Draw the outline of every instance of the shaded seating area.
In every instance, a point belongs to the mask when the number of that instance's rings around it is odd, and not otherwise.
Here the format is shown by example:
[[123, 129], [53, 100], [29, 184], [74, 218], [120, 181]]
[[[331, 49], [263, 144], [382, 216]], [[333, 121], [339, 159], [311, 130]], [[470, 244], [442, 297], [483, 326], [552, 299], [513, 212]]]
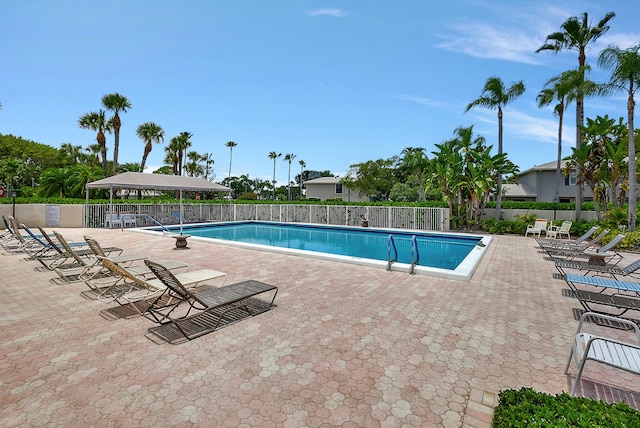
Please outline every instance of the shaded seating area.
[[[200, 291], [190, 290], [170, 271], [166, 267], [149, 260], [144, 262], [166, 288], [165, 294], [157, 299], [148, 310], [148, 318], [158, 323], [161, 327], [152, 328], [149, 332], [168, 341], [173, 342], [178, 339], [175, 335], [176, 331], [185, 339], [190, 340], [214, 331], [222, 324], [229, 324], [244, 318], [240, 315], [253, 316], [271, 309], [278, 290], [276, 286], [253, 280], [244, 281], [217, 288], [210, 288]], [[254, 298], [264, 293], [273, 293], [270, 300], [263, 301]]]

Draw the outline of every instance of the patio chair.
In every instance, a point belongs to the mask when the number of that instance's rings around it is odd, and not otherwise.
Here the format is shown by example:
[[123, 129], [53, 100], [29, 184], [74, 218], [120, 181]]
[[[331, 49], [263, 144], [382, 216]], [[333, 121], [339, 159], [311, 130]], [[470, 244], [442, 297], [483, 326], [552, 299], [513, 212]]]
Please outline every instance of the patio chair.
[[564, 221], [560, 226], [554, 226], [552, 225], [548, 227], [546, 234], [548, 238], [553, 239], [557, 239], [560, 238], [561, 240], [564, 235], [568, 239], [570, 239], [570, 231], [573, 221]]
[[566, 270], [575, 270], [584, 271], [583, 275], [588, 276], [591, 272], [595, 276], [602, 276], [607, 275], [617, 279], [620, 277], [633, 277], [637, 270], [640, 269], [640, 259], [633, 262], [624, 267], [619, 267], [615, 264], [595, 265], [587, 261], [577, 260], [570, 260], [560, 259], [555, 261], [555, 266], [563, 277], [566, 275]]
[[[565, 281], [574, 295], [586, 311], [604, 313], [608, 315], [620, 316], [631, 310], [640, 311], [640, 283], [621, 281], [602, 277], [584, 276], [572, 274], [566, 274], [564, 277]], [[591, 306], [593, 304], [600, 305], [618, 309], [620, 312], [613, 314], [608, 311], [598, 310]], [[576, 285], [587, 285], [599, 288], [596, 292], [582, 289]]]
[[[574, 396], [577, 390], [586, 362], [590, 360], [594, 361], [635, 374], [640, 374], [640, 329], [637, 324], [629, 320], [590, 312], [586, 312], [581, 317], [578, 325], [564, 373], [568, 374], [572, 359], [575, 361], [577, 372], [569, 395]], [[612, 322], [626, 327], [635, 333], [634, 343], [629, 343], [583, 331], [587, 318]]]
[[21, 234], [15, 218], [12, 216], [8, 216], [8, 224], [12, 233], [13, 238], [5, 241], [1, 244], [5, 251], [12, 253], [26, 253], [30, 255], [30, 252], [34, 252], [40, 249], [41, 245], [35, 241], [28, 235], [24, 236]]
[[127, 213], [123, 212], [120, 216], [120, 220], [122, 221], [123, 225], [123, 227], [137, 227], [136, 214], [132, 213]]
[[[153, 305], [164, 306], [176, 303], [171, 295], [167, 293], [154, 297], [158, 291], [165, 292], [166, 288], [162, 282], [154, 276], [150, 269], [145, 265], [144, 270], [137, 267], [126, 268], [105, 257], [99, 257], [100, 262], [108, 269], [112, 271], [117, 279], [109, 284], [94, 282], [86, 284], [92, 288], [92, 293], [83, 293], [83, 296], [108, 301], [116, 300], [121, 306], [128, 306], [134, 311], [127, 316], [136, 315], [144, 315]], [[222, 279], [222, 285], [226, 280], [226, 273], [208, 269], [200, 269], [195, 271], [178, 273], [174, 276], [187, 288], [196, 287], [205, 282]], [[171, 261], [162, 263], [169, 271], [189, 266], [181, 262]], [[150, 274], [154, 278], [148, 278], [146, 274]], [[112, 310], [109, 312], [119, 312]]]
[[563, 245], [553, 246], [547, 246], [542, 248], [547, 254], [553, 258], [572, 257], [578, 254], [583, 253], [587, 250], [593, 247], [602, 240], [605, 236], [609, 234], [610, 229], [605, 229], [593, 239], [585, 243], [575, 245], [561, 246]]
[[119, 217], [117, 213], [113, 212], [107, 212], [105, 215], [105, 227], [108, 228], [121, 228], [123, 227], [123, 223], [122, 221]]
[[[578, 238], [574, 240], [570, 241], [559, 241], [556, 239], [539, 239], [538, 242], [539, 246], [543, 248], [548, 247], [570, 247], [586, 245], [582, 243], [590, 238], [596, 232], [599, 227], [597, 226], [592, 226], [588, 231]], [[603, 234], [602, 237], [603, 237], [607, 234]]]
[[537, 235], [539, 239], [543, 231], [546, 235], [548, 220], [544, 219], [536, 219], [534, 224], [532, 225], [527, 225], [527, 227], [525, 233], [525, 238], [526, 236], [527, 238], [528, 234]]
[[[171, 296], [173, 301], [164, 305], [160, 302], [151, 306], [148, 312], [152, 317], [151, 319], [160, 324], [172, 323], [186, 339], [190, 340], [207, 333], [215, 331], [224, 319], [230, 323], [242, 319], [230, 312], [244, 311], [250, 317], [258, 314], [251, 309], [256, 296], [264, 293], [273, 292], [273, 296], [268, 304], [260, 306], [259, 314], [272, 308], [278, 290], [276, 286], [253, 280], [245, 281], [217, 288], [211, 288], [201, 291], [189, 291], [176, 276], [162, 265], [146, 259], [145, 263], [148, 267], [167, 288], [165, 296]], [[179, 314], [177, 310], [181, 305], [186, 307], [186, 311]]]
[[[97, 257], [109, 257], [109, 251], [105, 251], [98, 242], [98, 241], [91, 237], [85, 235], [84, 238], [85, 241], [93, 253]], [[121, 254], [116, 257], [112, 257], [113, 261], [119, 264], [125, 263], [129, 264], [136, 261], [140, 261], [148, 258], [146, 255], [138, 254], [121, 255]]]

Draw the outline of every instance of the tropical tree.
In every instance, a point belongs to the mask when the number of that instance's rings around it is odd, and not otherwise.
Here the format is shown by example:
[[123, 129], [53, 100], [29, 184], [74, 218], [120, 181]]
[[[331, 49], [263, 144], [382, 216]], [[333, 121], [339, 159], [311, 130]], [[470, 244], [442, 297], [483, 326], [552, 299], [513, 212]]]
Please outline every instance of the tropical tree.
[[38, 193], [44, 197], [58, 197], [65, 198], [69, 192], [71, 181], [72, 170], [68, 167], [63, 168], [51, 168], [44, 171], [41, 173], [38, 189]]
[[637, 185], [636, 178], [637, 174], [634, 120], [634, 113], [635, 105], [634, 96], [640, 82], [640, 43], [630, 48], [623, 50], [616, 46], [610, 46], [601, 52], [598, 63], [602, 67], [612, 72], [607, 87], [608, 92], [626, 91], [628, 96], [627, 101], [627, 133], [629, 160], [628, 161], [629, 189], [628, 193], [629, 199], [628, 226], [630, 231], [635, 231], [637, 218]]
[[232, 156], [233, 148], [237, 146], [236, 142], [230, 141], [225, 144], [230, 150], [230, 154], [229, 171], [228, 177], [230, 178], [231, 176]]
[[145, 142], [145, 145], [141, 163], [141, 170], [143, 173], [145, 167], [147, 158], [149, 154], [152, 150], [152, 142], [159, 144], [164, 141], [164, 131], [161, 126], [158, 125], [153, 122], [147, 122], [138, 126], [136, 133], [139, 138]]
[[548, 80], [536, 99], [540, 108], [547, 106], [553, 103], [557, 103], [553, 108], [553, 114], [559, 118], [557, 155], [556, 168], [556, 182], [554, 196], [554, 201], [558, 201], [559, 197], [559, 189], [562, 177], [561, 167], [562, 157], [562, 133], [565, 107], [575, 99], [577, 93], [576, 88], [581, 78], [581, 72], [578, 70], [569, 70]]
[[387, 200], [393, 187], [397, 181], [396, 174], [396, 166], [399, 159], [395, 156], [388, 159], [381, 159], [350, 165], [349, 170], [345, 178], [341, 179], [342, 184], [349, 188], [354, 189], [364, 195], [372, 196], [380, 200]]
[[102, 102], [104, 107], [108, 110], [113, 112], [113, 117], [109, 120], [113, 127], [114, 137], [113, 165], [112, 174], [115, 175], [117, 171], [118, 165], [119, 146], [120, 136], [121, 120], [118, 112], [125, 112], [131, 108], [131, 104], [126, 97], [118, 93], [103, 95]]
[[272, 191], [272, 197], [275, 201], [275, 190], [276, 178], [275, 180], [276, 172], [276, 159], [281, 156], [282, 156], [282, 153], [278, 153], [274, 151], [273, 151], [269, 153], [268, 157], [273, 160], [273, 170]]
[[98, 112], [92, 112], [82, 115], [78, 120], [78, 124], [81, 129], [88, 129], [97, 132], [96, 140], [100, 147], [100, 150], [102, 162], [102, 168], [106, 177], [108, 174], [107, 152], [106, 141], [104, 131], [111, 131], [110, 123], [106, 119], [106, 114], [104, 110], [100, 109]]
[[[536, 50], [536, 54], [542, 51], [552, 51], [556, 54], [564, 49], [578, 51], [578, 70], [584, 72], [586, 64], [586, 51], [589, 43], [594, 42], [605, 33], [609, 30], [608, 22], [615, 16], [615, 12], [609, 12], [598, 22], [596, 26], [591, 26], [588, 17], [586, 12], [579, 17], [571, 17], [564, 22], [561, 26], [561, 30], [548, 35], [543, 45]], [[584, 94], [579, 91], [576, 98], [576, 148], [583, 143], [582, 132], [582, 128], [584, 125]], [[581, 185], [576, 185], [576, 220], [580, 220], [581, 206], [583, 198], [583, 189]], [[576, 173], [579, 174], [580, 164], [576, 164]], [[581, 80], [584, 81], [584, 74]]]
[[64, 165], [75, 165], [83, 161], [85, 156], [82, 149], [82, 146], [76, 144], [75, 146], [70, 143], [62, 143], [59, 150], [61, 160]]
[[304, 160], [299, 160], [298, 162], [301, 168], [299, 179], [299, 185], [300, 195], [300, 199], [302, 199], [302, 198], [303, 192], [302, 194], [303, 186], [303, 180], [302, 178], [304, 173], [304, 169], [306, 166], [306, 164]]
[[288, 198], [288, 200], [291, 200], [291, 182], [290, 178], [291, 170], [291, 165], [292, 161], [296, 158], [296, 154], [286, 154], [283, 159], [283, 161], [288, 162], [288, 175], [287, 186], [288, 194], [287, 192]]
[[168, 145], [164, 148], [165, 152], [164, 163], [172, 166], [173, 175], [179, 175], [179, 167], [178, 150], [179, 144], [178, 137], [172, 137]]
[[425, 148], [415, 148], [409, 147], [402, 150], [399, 168], [406, 170], [409, 176], [402, 181], [408, 180], [412, 176], [416, 177], [417, 180], [419, 200], [424, 201], [426, 200], [426, 196], [424, 178], [428, 173], [428, 170], [430, 166], [430, 162], [427, 156], [424, 152]]
[[[525, 86], [522, 81], [515, 82], [507, 89], [501, 79], [495, 76], [487, 79], [484, 86], [480, 97], [467, 105], [465, 112], [475, 107], [482, 107], [497, 111], [498, 117], [498, 154], [503, 154], [503, 127], [502, 123], [503, 117], [503, 113], [502, 108], [523, 94], [525, 90]], [[498, 171], [496, 194], [497, 192], [495, 220], [499, 220], [500, 216], [502, 196], [502, 173]]]
[[104, 178], [104, 175], [102, 170], [93, 166], [84, 164], [78, 164], [69, 169], [68, 183], [66, 190], [69, 196], [79, 198], [84, 197], [86, 192], [85, 188], [86, 184]]
[[194, 135], [186, 131], [180, 133], [176, 138], [177, 151], [178, 159], [179, 175], [183, 175], [184, 160], [186, 159], [185, 153], [192, 144], [190, 138]]
[[187, 153], [187, 162], [185, 162], [185, 172], [188, 176], [195, 177], [199, 177], [204, 175], [205, 170], [203, 166], [200, 162], [204, 160], [203, 156], [195, 151], [191, 151]]
[[215, 174], [213, 171], [213, 166], [215, 162], [210, 153], [206, 153], [203, 155], [203, 159], [205, 166], [205, 171], [204, 178], [207, 180], [211, 180], [212, 182], [215, 178]]

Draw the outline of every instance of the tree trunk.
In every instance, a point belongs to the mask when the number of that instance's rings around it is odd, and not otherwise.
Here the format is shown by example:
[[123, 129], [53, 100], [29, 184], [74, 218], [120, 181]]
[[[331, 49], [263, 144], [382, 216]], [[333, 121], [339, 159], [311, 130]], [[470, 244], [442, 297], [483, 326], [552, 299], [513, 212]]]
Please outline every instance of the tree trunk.
[[[501, 214], [502, 190], [502, 172], [498, 170], [496, 192], [497, 194], [496, 199], [496, 203], [495, 220], [499, 222]], [[498, 106], [499, 131], [498, 136], [498, 153], [501, 154], [503, 153], [502, 137], [503, 133], [502, 120], [502, 109]]]
[[[578, 149], [582, 144], [582, 128], [584, 121], [584, 110], [583, 97], [579, 95], [576, 100], [576, 148]], [[581, 204], [584, 198], [583, 184], [576, 184], [576, 190], [575, 213], [576, 221], [580, 221], [581, 217]], [[582, 169], [580, 163], [576, 163], [576, 176], [579, 177]]]
[[629, 89], [628, 106], [628, 136], [629, 178], [629, 201], [628, 224], [629, 231], [634, 232], [636, 228], [637, 212], [637, 192], [636, 169], [635, 140], [634, 142], [634, 111], [635, 103], [633, 95], [633, 81], [631, 81]]

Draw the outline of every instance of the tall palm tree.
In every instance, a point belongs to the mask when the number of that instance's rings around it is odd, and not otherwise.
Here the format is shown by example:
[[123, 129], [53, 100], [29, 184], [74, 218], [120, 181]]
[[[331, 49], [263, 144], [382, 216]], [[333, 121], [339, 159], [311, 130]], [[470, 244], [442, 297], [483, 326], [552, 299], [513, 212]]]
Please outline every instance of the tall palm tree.
[[145, 146], [141, 163], [141, 172], [144, 172], [144, 170], [147, 158], [152, 149], [152, 143], [154, 142], [160, 144], [164, 139], [164, 131], [161, 126], [158, 125], [153, 122], [146, 122], [138, 127], [136, 132], [137, 136], [145, 142]]
[[236, 142], [230, 141], [225, 144], [230, 150], [230, 154], [229, 171], [228, 178], [232, 177], [231, 176], [232, 157], [233, 148], [237, 146]]
[[[476, 106], [487, 108], [492, 110], [497, 109], [498, 117], [498, 154], [503, 155], [503, 127], [502, 123], [503, 115], [502, 108], [523, 94], [526, 89], [522, 81], [515, 82], [507, 89], [500, 78], [495, 76], [487, 79], [480, 97], [469, 104], [466, 108], [465, 113]], [[499, 221], [500, 217], [502, 194], [502, 173], [498, 172], [496, 187], [496, 194], [497, 192], [495, 219]]]
[[628, 160], [629, 176], [629, 201], [628, 224], [629, 230], [633, 232], [636, 228], [637, 213], [636, 212], [637, 207], [636, 160], [636, 151], [634, 137], [635, 132], [634, 127], [634, 113], [635, 105], [634, 96], [640, 82], [640, 43], [628, 49], [623, 50], [616, 46], [610, 46], [601, 52], [598, 63], [604, 68], [611, 71], [610, 80], [608, 86], [609, 92], [614, 92], [625, 90], [628, 96], [627, 105], [627, 130], [629, 161]]
[[301, 168], [299, 184], [300, 190], [300, 199], [302, 199], [303, 181], [303, 177], [304, 169], [306, 166], [306, 164], [304, 160], [299, 160], [299, 163]]
[[[548, 35], [544, 44], [535, 52], [548, 51], [552, 51], [556, 54], [564, 49], [578, 51], [578, 56], [579, 70], [585, 72], [586, 60], [586, 50], [589, 43], [594, 42], [601, 36], [609, 30], [608, 22], [615, 16], [615, 12], [609, 12], [600, 20], [596, 26], [590, 26], [588, 15], [585, 11], [580, 17], [571, 17], [564, 22], [561, 26], [561, 31], [552, 33]], [[582, 128], [584, 125], [584, 95], [579, 93], [576, 99], [576, 149], [582, 144]], [[576, 189], [576, 220], [580, 220], [581, 207], [581, 203], [583, 199], [583, 186], [577, 184]], [[576, 173], [579, 174], [580, 164], [576, 164]]]
[[168, 145], [164, 149], [166, 154], [165, 156], [164, 163], [172, 166], [173, 175], [179, 175], [179, 171], [178, 148], [179, 144], [178, 137], [172, 137]]
[[186, 131], [180, 133], [176, 138], [177, 151], [178, 159], [179, 175], [183, 175], [183, 168], [186, 157], [185, 153], [191, 145], [190, 138], [194, 135]]
[[580, 78], [581, 74], [578, 70], [569, 70], [548, 80], [536, 99], [538, 102], [538, 107], [541, 108], [557, 102], [553, 109], [553, 114], [559, 118], [558, 135], [557, 160], [556, 165], [556, 183], [554, 197], [554, 201], [558, 201], [559, 197], [559, 188], [562, 175], [561, 172], [562, 150], [562, 133], [564, 113], [566, 107], [571, 101], [575, 100], [576, 89], [576, 84], [575, 80]]
[[283, 157], [283, 161], [288, 162], [288, 179], [287, 183], [288, 191], [288, 200], [291, 200], [291, 182], [290, 178], [291, 170], [291, 165], [292, 161], [296, 158], [296, 154], [286, 154], [284, 158]]
[[274, 151], [273, 151], [269, 153], [268, 157], [273, 160], [273, 170], [272, 191], [272, 197], [275, 201], [275, 187], [276, 181], [275, 177], [276, 173], [276, 159], [281, 156], [282, 156], [282, 153], [278, 153]]
[[215, 173], [213, 173], [213, 169], [212, 167], [215, 162], [216, 161], [212, 158], [212, 154], [206, 152], [203, 156], [203, 160], [205, 164], [205, 178], [206, 180], [210, 180], [211, 178], [212, 182], [215, 178]]
[[108, 110], [113, 112], [114, 114], [111, 120], [110, 120], [113, 126], [114, 136], [114, 141], [113, 164], [112, 174], [116, 176], [118, 163], [119, 145], [120, 136], [121, 120], [119, 116], [119, 112], [125, 112], [131, 108], [131, 104], [126, 97], [118, 93], [103, 95], [102, 102], [104, 107]]
[[100, 147], [102, 162], [102, 166], [105, 176], [108, 176], [107, 150], [106, 145], [106, 138], [104, 132], [111, 130], [109, 122], [106, 119], [106, 114], [104, 110], [100, 109], [99, 112], [92, 112], [82, 115], [78, 120], [78, 124], [81, 129], [88, 129], [97, 132], [96, 140]]

